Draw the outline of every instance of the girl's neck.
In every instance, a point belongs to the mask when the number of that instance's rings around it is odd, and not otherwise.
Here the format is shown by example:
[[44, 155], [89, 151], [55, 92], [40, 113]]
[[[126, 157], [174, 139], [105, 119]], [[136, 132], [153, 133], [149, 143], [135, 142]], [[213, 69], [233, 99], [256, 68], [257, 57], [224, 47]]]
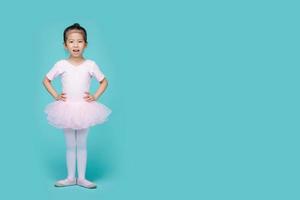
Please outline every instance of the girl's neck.
[[85, 58], [83, 57], [71, 57], [71, 56], [67, 59], [70, 61], [75, 63], [79, 63], [85, 60]]

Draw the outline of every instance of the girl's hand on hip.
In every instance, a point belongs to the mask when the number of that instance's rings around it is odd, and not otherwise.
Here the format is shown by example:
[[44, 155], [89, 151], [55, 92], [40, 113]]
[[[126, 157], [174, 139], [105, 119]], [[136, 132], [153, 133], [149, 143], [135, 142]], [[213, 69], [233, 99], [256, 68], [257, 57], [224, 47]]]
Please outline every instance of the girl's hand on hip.
[[89, 92], [85, 92], [86, 96], [82, 97], [88, 102], [96, 101], [96, 100], [95, 96], [91, 95]]
[[66, 95], [65, 97], [66, 94], [65, 93], [61, 93], [61, 94], [56, 96], [55, 98], [57, 101], [62, 100], [62, 101], [66, 101]]

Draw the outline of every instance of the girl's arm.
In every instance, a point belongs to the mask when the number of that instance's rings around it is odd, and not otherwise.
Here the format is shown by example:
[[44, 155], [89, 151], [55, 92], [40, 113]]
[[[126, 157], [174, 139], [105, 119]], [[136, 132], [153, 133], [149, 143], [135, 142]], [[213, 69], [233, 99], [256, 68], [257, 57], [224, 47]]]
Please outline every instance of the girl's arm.
[[87, 92], [86, 94], [88, 95], [84, 97], [88, 102], [95, 101], [104, 93], [108, 85], [108, 82], [106, 78], [103, 79], [103, 80], [99, 82], [99, 86], [94, 95], [91, 95]]
[[59, 95], [57, 93], [53, 87], [51, 83], [51, 79], [50, 81], [46, 76], [43, 81], [43, 84], [47, 90], [53, 97], [54, 98], [57, 100], [61, 100], [65, 101], [66, 97], [65, 98], [65, 93], [63, 93]]

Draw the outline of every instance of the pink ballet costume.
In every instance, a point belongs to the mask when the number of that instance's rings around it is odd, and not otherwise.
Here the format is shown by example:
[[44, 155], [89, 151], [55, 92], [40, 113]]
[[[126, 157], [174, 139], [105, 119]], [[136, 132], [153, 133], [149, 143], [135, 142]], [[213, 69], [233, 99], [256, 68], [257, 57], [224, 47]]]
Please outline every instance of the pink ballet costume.
[[69, 61], [65, 60], [59, 60], [53, 67], [46, 75], [49, 80], [53, 80], [56, 76], [61, 76], [62, 92], [66, 94], [66, 101], [59, 100], [51, 103], [47, 105], [45, 111], [47, 115], [48, 123], [58, 128], [63, 129], [76, 129], [76, 130], [89, 128], [91, 126], [104, 123], [108, 118], [112, 111], [104, 105], [95, 101], [89, 102], [85, 101], [84, 96], [86, 95], [85, 92], [89, 92], [91, 78], [93, 77], [97, 79], [98, 82], [102, 81], [105, 77], [95, 62], [91, 60], [86, 60], [79, 65], [72, 65]]

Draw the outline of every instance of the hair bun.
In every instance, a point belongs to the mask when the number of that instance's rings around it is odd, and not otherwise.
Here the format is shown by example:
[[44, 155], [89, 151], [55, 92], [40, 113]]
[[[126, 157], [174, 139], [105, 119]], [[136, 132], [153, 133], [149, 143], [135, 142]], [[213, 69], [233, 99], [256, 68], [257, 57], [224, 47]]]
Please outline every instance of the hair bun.
[[74, 23], [73, 26], [77, 28], [81, 26], [80, 25], [79, 23]]

